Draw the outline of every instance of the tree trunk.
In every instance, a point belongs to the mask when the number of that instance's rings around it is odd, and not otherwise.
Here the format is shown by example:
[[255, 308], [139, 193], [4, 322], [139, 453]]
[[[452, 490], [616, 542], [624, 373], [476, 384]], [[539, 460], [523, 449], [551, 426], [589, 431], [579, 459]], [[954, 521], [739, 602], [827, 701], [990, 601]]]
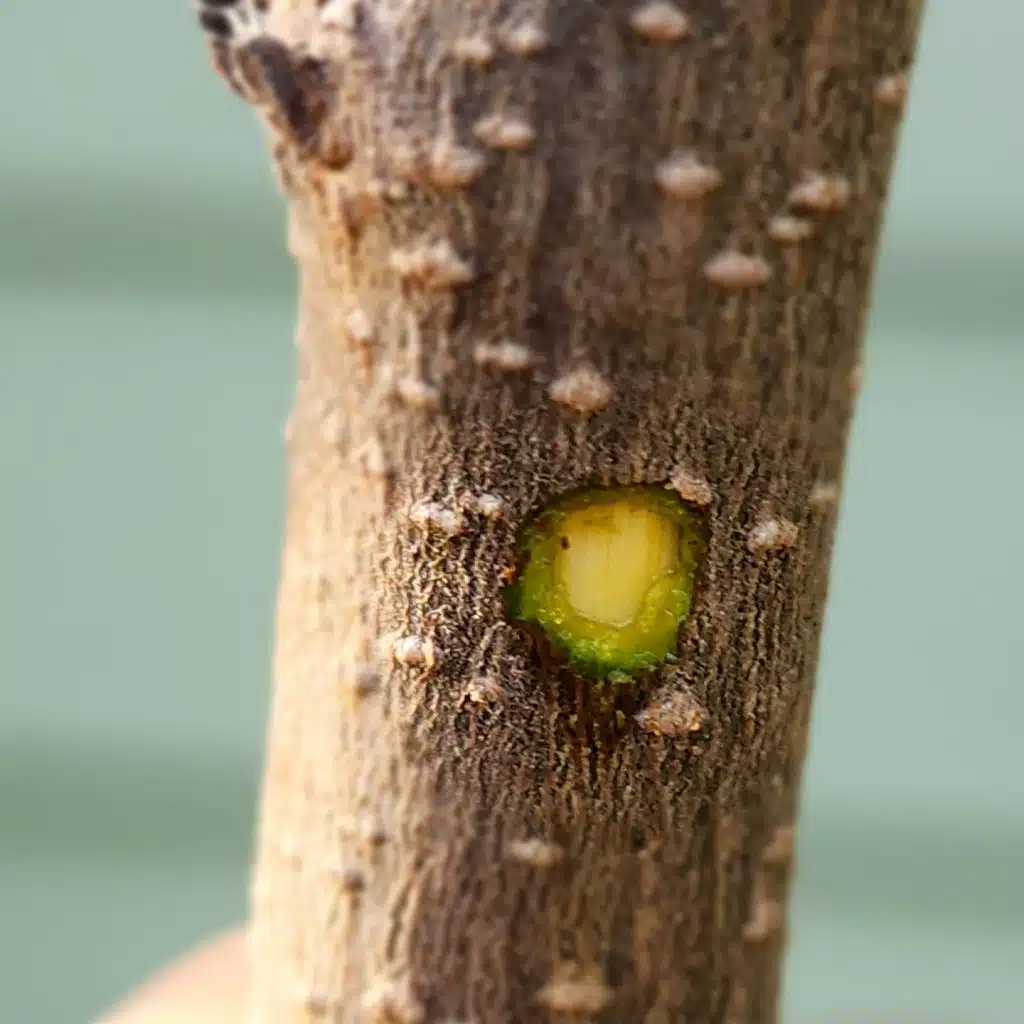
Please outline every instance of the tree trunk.
[[[918, 0], [689, 0], [684, 6], [639, 0], [386, 0], [274, 3], [246, 25], [209, 3], [205, 11], [219, 69], [270, 123], [300, 282], [297, 394], [287, 436], [290, 467], [273, 698], [253, 899], [253, 1022], [499, 1023], [550, 1020], [766, 1024], [776, 1019], [793, 837], [845, 442], [855, 396], [870, 277], [918, 16]], [[513, 567], [516, 531], [532, 512], [577, 486], [669, 485], [706, 515], [709, 542], [692, 616], [681, 632], [678, 661], [615, 690], [611, 712], [593, 696], [599, 688], [543, 656], [535, 640], [507, 620], [501, 594]]]

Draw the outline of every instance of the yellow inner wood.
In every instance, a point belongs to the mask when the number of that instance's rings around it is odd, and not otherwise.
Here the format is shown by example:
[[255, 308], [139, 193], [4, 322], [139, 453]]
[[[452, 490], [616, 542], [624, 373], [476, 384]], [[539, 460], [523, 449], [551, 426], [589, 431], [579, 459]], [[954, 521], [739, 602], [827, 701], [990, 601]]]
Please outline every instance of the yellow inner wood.
[[579, 616], [621, 629], [634, 621], [650, 588], [664, 576], [677, 570], [680, 562], [680, 534], [676, 524], [654, 511], [629, 502], [619, 502], [595, 509], [584, 509], [569, 514], [562, 525], [555, 571], [556, 578], [565, 588], [570, 603]]

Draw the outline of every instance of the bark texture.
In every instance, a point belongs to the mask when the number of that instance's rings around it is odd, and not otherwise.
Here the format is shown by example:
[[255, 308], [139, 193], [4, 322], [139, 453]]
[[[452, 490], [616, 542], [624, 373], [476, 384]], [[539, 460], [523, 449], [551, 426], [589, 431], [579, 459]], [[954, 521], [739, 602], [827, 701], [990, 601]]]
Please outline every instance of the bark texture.
[[[870, 277], [918, 13], [916, 0], [689, 0], [685, 5], [631, 0], [272, 0], [255, 43], [218, 42], [217, 65], [270, 122], [299, 275], [298, 386], [287, 438], [290, 466], [273, 698], [253, 899], [253, 1022], [497, 1023], [541, 1021], [761, 1024], [775, 1021], [792, 842], [847, 430], [855, 396]], [[531, 640], [506, 622], [502, 601], [517, 528], [538, 506], [579, 485], [665, 483], [706, 512], [710, 544], [694, 614], [680, 636], [680, 662], [619, 691], [610, 710], [589, 684], [539, 656]]]

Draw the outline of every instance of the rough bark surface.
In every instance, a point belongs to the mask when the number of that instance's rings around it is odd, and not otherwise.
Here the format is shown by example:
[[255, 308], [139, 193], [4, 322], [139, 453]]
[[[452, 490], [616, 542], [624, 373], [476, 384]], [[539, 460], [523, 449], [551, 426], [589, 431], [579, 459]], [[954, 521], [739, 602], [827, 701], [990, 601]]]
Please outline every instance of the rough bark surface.
[[[217, 49], [218, 66], [269, 120], [300, 281], [297, 394], [287, 433], [290, 467], [271, 720], [253, 903], [253, 1022], [496, 1023], [556, 1020], [762, 1024], [775, 1021], [794, 825], [847, 429], [854, 404], [869, 282], [919, 8], [916, 0], [689, 0], [685, 5], [629, 0], [386, 0], [358, 3], [272, 0], [255, 46]], [[681, 634], [679, 663], [620, 691], [614, 714], [592, 700], [592, 685], [549, 663], [505, 618], [502, 602], [517, 527], [542, 504], [578, 485], [669, 484], [706, 512], [711, 543], [693, 616]]]

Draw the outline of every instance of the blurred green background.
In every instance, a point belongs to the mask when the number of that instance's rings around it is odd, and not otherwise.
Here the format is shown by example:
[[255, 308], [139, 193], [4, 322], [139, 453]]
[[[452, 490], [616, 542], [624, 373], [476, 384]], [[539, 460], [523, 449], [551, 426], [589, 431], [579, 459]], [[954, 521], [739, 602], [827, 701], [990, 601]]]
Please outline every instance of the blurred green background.
[[[157, 965], [203, 934], [241, 917], [262, 739], [281, 522], [281, 430], [291, 390], [292, 274], [282, 240], [282, 215], [256, 124], [211, 75], [185, 2], [46, 5], [20, 0], [0, 6], [0, 37], [6, 41], [0, 96], [0, 667], [0, 1020], [6, 1024], [81, 1024]], [[1011, 0], [932, 0], [877, 283], [867, 376], [851, 455], [805, 802], [787, 1002], [789, 1022], [907, 1022], [1009, 1024], [1022, 1019], [1024, 947], [1024, 673], [1020, 667], [1024, 566], [1022, 447], [1024, 440], [1024, 141], [1020, 129], [1022, 6]]]

